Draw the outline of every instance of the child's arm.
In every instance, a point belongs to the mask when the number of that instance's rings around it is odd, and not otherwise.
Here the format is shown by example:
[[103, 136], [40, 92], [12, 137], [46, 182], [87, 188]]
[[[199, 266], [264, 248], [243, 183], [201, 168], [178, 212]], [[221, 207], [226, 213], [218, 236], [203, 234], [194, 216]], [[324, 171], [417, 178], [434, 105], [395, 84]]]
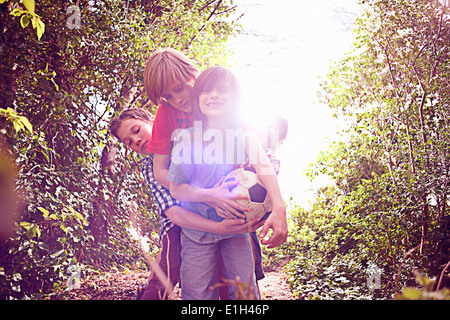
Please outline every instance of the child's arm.
[[222, 235], [248, 233], [256, 230], [262, 226], [263, 222], [258, 222], [258, 219], [247, 222], [243, 219], [224, 219], [223, 221], [219, 222], [203, 217], [191, 211], [179, 206], [174, 206], [164, 211], [164, 212], [169, 219], [175, 224], [183, 228], [187, 228], [205, 232], [208, 232]]
[[267, 155], [259, 143], [255, 141], [251, 141], [246, 144], [249, 148], [251, 143], [257, 143], [251, 147], [253, 148], [248, 149], [249, 159], [256, 171], [261, 181], [266, 188], [271, 200], [273, 208], [272, 212], [266, 221], [259, 237], [264, 238], [269, 230], [270, 228], [274, 231], [268, 240], [263, 240], [261, 243], [265, 245], [269, 245], [268, 248], [273, 248], [279, 246], [287, 240], [288, 230], [286, 216], [286, 207], [282, 198], [277, 178], [274, 170], [269, 160]]
[[233, 219], [238, 218], [245, 218], [245, 216], [237, 211], [248, 211], [248, 209], [241, 206], [234, 201], [237, 199], [242, 199], [246, 196], [231, 194], [228, 189], [234, 184], [238, 182], [230, 182], [223, 185], [216, 186], [210, 189], [202, 189], [190, 186], [186, 184], [186, 186], [171, 186], [171, 182], [167, 178], [169, 163], [169, 155], [162, 155], [154, 154], [154, 161], [153, 165], [154, 175], [157, 182], [169, 190], [173, 197], [179, 201], [198, 202], [206, 202], [216, 210], [218, 215], [224, 218], [229, 218]]
[[[203, 202], [207, 203], [217, 211], [218, 215], [224, 218], [229, 218], [233, 219], [238, 218], [245, 218], [245, 216], [237, 211], [246, 211], [249, 210], [237, 204], [235, 201], [237, 199], [246, 198], [241, 195], [230, 194], [229, 189], [236, 182], [230, 182], [223, 185], [218, 184], [210, 189], [201, 189], [189, 186], [187, 190], [172, 190], [171, 183], [167, 178], [170, 161], [170, 155], [166, 155], [154, 154], [153, 167], [154, 176], [157, 182], [169, 190], [174, 198], [181, 201], [198, 202]], [[188, 199], [200, 199], [199, 201], [187, 200]], [[175, 191], [176, 195], [172, 192]]]
[[153, 170], [154, 161], [145, 163], [146, 167], [143, 171], [144, 178], [149, 188], [153, 192], [154, 198], [161, 210], [173, 223], [183, 228], [186, 228], [223, 235], [232, 234], [238, 234], [251, 232], [256, 230], [262, 226], [262, 222], [258, 222], [257, 220], [246, 222], [242, 219], [225, 219], [221, 222], [217, 222], [203, 217], [176, 204], [176, 200], [171, 196], [168, 190], [163, 190], [156, 181]]
[[239, 182], [228, 182], [212, 188], [208, 189], [199, 188], [185, 183], [179, 183], [170, 181], [170, 192], [173, 197], [179, 201], [194, 202], [202, 202], [214, 204], [213, 206], [219, 214], [219, 210], [223, 214], [226, 212], [230, 212], [234, 216], [226, 216], [229, 218], [245, 218], [245, 216], [237, 211], [246, 211], [249, 210], [237, 204], [235, 200], [246, 196], [237, 194], [232, 194], [228, 189]]
[[167, 178], [168, 170], [169, 170], [170, 156], [169, 154], [154, 154], [153, 163], [153, 168], [154, 176], [157, 182], [161, 185], [168, 189], [170, 189], [170, 182]]

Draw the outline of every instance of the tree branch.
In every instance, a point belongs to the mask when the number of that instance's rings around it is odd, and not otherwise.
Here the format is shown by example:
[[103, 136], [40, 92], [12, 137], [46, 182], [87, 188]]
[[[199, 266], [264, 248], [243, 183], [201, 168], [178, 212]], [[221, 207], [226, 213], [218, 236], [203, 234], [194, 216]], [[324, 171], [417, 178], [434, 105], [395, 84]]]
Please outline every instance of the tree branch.
[[[203, 25], [199, 30], [196, 35], [193, 36], [189, 42], [188, 49], [192, 44], [193, 42], [204, 29], [205, 28], [207, 23], [212, 17], [215, 13], [217, 9], [218, 9], [222, 2], [222, 0], [219, 0]], [[214, 2], [214, 0], [206, 5], [206, 7], [208, 6]], [[205, 7], [203, 7], [200, 11], [204, 9]]]
[[398, 293], [398, 285], [400, 278], [400, 273], [403, 265], [407, 257], [411, 255], [419, 246], [418, 244], [417, 246], [416, 246], [408, 251], [403, 258], [401, 263], [398, 269], [395, 285], [394, 292], [397, 293]]
[[437, 291], [438, 291], [441, 285], [442, 280], [444, 276], [445, 272], [450, 265], [450, 259], [442, 271], [440, 277], [436, 290]]

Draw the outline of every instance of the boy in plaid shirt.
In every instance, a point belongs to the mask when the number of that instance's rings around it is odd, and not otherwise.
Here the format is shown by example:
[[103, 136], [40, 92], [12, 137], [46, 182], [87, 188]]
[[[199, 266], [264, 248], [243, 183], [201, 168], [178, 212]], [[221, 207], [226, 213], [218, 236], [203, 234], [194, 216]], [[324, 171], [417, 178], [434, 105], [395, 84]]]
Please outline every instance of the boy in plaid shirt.
[[[146, 110], [141, 108], [132, 108], [124, 111], [110, 123], [110, 133], [124, 143], [135, 152], [147, 156], [142, 163], [142, 172], [147, 185], [150, 189], [158, 206], [160, 215], [160, 237], [161, 251], [155, 260], [170, 282], [165, 284], [152, 273], [148, 281], [146, 289], [142, 296], [142, 300], [154, 300], [167, 299], [174, 286], [180, 281], [180, 254], [181, 248], [180, 241], [181, 225], [204, 231], [220, 234], [245, 233], [250, 229], [255, 231], [260, 224], [253, 226], [251, 222], [244, 223], [240, 220], [234, 220], [226, 219], [221, 222], [215, 222], [201, 217], [195, 213], [178, 206], [179, 202], [171, 196], [169, 190], [157, 182], [153, 173], [153, 167], [154, 155], [150, 152], [146, 148], [152, 137], [153, 116]], [[165, 214], [170, 211], [170, 218]]]
[[[144, 74], [144, 83], [146, 91], [150, 99], [155, 105], [160, 105], [155, 119], [151, 118], [130, 115], [131, 110], [144, 110], [142, 109], [132, 109], [125, 111], [115, 120], [115, 124], [111, 123], [111, 133], [135, 151], [148, 156], [143, 163], [142, 171], [147, 184], [151, 190], [160, 210], [160, 239], [162, 250], [158, 258], [160, 267], [169, 277], [172, 286], [179, 282], [180, 252], [180, 226], [223, 235], [249, 232], [258, 229], [263, 222], [256, 224], [252, 221], [246, 223], [241, 219], [236, 220], [228, 219], [218, 222], [203, 218], [196, 214], [179, 206], [179, 202], [170, 195], [167, 175], [173, 143], [171, 138], [174, 131], [191, 126], [196, 115], [191, 113], [191, 104], [193, 84], [199, 73], [192, 61], [178, 51], [171, 49], [164, 49], [153, 54], [146, 63]], [[274, 247], [286, 241], [287, 234], [276, 220], [264, 226], [261, 232], [261, 238], [267, 234], [268, 229], [273, 229], [272, 236], [264, 244]], [[173, 289], [161, 284], [155, 277], [151, 276], [149, 282], [142, 299], [159, 299], [167, 296], [166, 292]], [[232, 213], [239, 216], [238, 210], [246, 211], [231, 198], [222, 199], [222, 206], [225, 202], [229, 212], [222, 211], [216, 206], [219, 215], [225, 215]], [[133, 119], [145, 122], [154, 128], [147, 127], [146, 136], [139, 137], [140, 131], [132, 126]], [[119, 126], [123, 129], [122, 135], [116, 133]]]

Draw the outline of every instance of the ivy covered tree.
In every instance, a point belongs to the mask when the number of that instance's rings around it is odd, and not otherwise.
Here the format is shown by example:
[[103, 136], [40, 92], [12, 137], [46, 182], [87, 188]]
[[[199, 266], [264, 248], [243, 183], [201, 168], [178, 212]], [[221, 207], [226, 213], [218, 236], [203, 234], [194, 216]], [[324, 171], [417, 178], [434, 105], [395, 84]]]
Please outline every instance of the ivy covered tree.
[[235, 10], [232, 0], [200, 1], [181, 0], [159, 1], [94, 0], [90, 1], [4, 1], [0, 2], [0, 141], [0, 152], [11, 164], [11, 169], [6, 174], [14, 177], [14, 209], [3, 214], [14, 212], [10, 230], [1, 239], [0, 276], [0, 296], [8, 298], [42, 297], [53, 289], [64, 286], [72, 265], [84, 269], [98, 269], [116, 266], [138, 266], [144, 262], [139, 246], [130, 235], [130, 227], [151, 238], [150, 251], [157, 250], [158, 219], [151, 197], [141, 177], [139, 165], [140, 158], [111, 141], [107, 129], [110, 119], [124, 108], [145, 107], [154, 112], [156, 107], [151, 105], [145, 93], [142, 80], [145, 61], [154, 50], [161, 47], [170, 47], [183, 51], [202, 68], [214, 64], [225, 64], [228, 52], [225, 48], [226, 39], [239, 30], [239, 25], [229, 17]]
[[[390, 297], [401, 290], [402, 285], [414, 283], [412, 269], [417, 269], [448, 284], [448, 275], [443, 271], [450, 258], [449, 207], [450, 160], [448, 156], [450, 145], [449, 125], [450, 103], [449, 63], [450, 23], [450, 11], [447, 1], [427, 0], [396, 1], [376, 0], [364, 1], [360, 3], [366, 7], [365, 13], [357, 22], [357, 39], [353, 51], [331, 68], [319, 94], [320, 101], [329, 105], [336, 117], [346, 120], [347, 126], [342, 141], [337, 142], [312, 165], [310, 171], [311, 178], [321, 174], [327, 175], [335, 182], [334, 186], [321, 190], [311, 211], [305, 214], [304, 210], [298, 210], [298, 225], [306, 229], [298, 233], [298, 245], [304, 245], [305, 252], [291, 264], [292, 283], [301, 296], [318, 298], [347, 297], [355, 298], [355, 292], [362, 292], [361, 297]], [[381, 268], [381, 286], [377, 292], [370, 291], [366, 284], [370, 263]], [[328, 279], [328, 286], [322, 285]]]

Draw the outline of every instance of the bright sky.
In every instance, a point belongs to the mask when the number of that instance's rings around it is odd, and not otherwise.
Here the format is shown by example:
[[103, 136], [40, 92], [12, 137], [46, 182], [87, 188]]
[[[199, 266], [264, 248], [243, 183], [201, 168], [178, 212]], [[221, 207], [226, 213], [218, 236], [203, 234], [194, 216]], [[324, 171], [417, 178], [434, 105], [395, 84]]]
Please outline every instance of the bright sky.
[[331, 60], [339, 61], [345, 53], [350, 51], [354, 38], [352, 27], [358, 11], [357, 0], [321, 0], [309, 1], [287, 0], [236, 0], [239, 14], [246, 14], [240, 21], [244, 29], [243, 34], [229, 41], [229, 46], [235, 53], [236, 65], [232, 68], [240, 81], [245, 99], [243, 108], [249, 118], [259, 122], [275, 114], [281, 114], [289, 120], [289, 130], [287, 140], [278, 151], [277, 156], [281, 162], [279, 181], [283, 196], [286, 202], [292, 197], [296, 203], [306, 208], [315, 188], [304, 175], [309, 164], [317, 159], [319, 151], [326, 150], [330, 140], [335, 140], [338, 120], [332, 118], [330, 109], [326, 106], [317, 104], [318, 76], [326, 74]]

